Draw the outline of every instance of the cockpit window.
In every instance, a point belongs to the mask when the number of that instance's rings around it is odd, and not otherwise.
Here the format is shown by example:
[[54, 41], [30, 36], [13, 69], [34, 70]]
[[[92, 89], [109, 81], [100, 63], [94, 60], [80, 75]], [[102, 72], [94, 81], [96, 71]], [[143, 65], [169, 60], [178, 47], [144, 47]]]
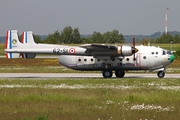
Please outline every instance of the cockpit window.
[[171, 55], [173, 54], [169, 51], [163, 50], [162, 54], [164, 55], [169, 54], [167, 55]]
[[165, 55], [166, 53], [164, 50], [163, 51], [162, 55]]
[[171, 55], [173, 54], [169, 51], [167, 51], [168, 56], [169, 55]]

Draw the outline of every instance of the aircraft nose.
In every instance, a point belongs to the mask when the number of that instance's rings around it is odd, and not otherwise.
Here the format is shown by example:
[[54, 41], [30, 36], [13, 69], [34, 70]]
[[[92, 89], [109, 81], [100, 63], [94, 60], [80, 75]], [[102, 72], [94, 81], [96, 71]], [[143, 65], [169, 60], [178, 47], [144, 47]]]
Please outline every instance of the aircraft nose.
[[175, 57], [176, 56], [172, 55], [170, 57], [170, 62], [172, 63], [174, 61]]

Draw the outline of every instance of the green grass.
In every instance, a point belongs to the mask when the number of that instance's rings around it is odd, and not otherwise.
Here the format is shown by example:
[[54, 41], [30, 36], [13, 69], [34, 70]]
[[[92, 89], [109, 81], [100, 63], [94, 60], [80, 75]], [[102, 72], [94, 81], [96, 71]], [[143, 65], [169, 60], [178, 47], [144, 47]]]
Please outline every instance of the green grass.
[[5, 44], [0, 44], [0, 55], [5, 55], [4, 51], [5, 47]]
[[123, 119], [130, 120], [128, 119], [138, 120], [143, 119], [141, 120], [149, 119], [157, 120], [161, 119], [166, 120], [172, 119], [175, 120], [179, 120], [180, 114], [180, 79], [171, 79], [139, 78], [110, 79], [103, 79], [99, 78], [95, 79], [87, 78], [73, 78], [69, 79], [48, 79], [44, 80], [38, 79], [4, 79], [0, 80], [0, 119], [16, 119], [20, 120], [37, 119], [51, 120], [52, 119], [75, 120], [80, 119], [84, 120], [101, 119], [99, 120], [108, 119]]
[[[154, 46], [158, 46], [165, 49], [170, 50], [171, 48], [170, 44], [153, 44]], [[180, 44], [172, 44], [172, 50], [175, 51], [180, 50]]]

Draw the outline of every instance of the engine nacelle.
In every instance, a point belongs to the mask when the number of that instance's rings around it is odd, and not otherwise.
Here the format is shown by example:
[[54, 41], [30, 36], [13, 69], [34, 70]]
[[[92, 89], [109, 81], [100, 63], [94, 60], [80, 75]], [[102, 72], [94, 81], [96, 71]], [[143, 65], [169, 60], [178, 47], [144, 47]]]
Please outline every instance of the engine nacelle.
[[118, 46], [117, 49], [118, 54], [125, 56], [130, 56], [137, 52], [139, 50], [133, 47], [134, 46], [123, 45], [122, 46]]

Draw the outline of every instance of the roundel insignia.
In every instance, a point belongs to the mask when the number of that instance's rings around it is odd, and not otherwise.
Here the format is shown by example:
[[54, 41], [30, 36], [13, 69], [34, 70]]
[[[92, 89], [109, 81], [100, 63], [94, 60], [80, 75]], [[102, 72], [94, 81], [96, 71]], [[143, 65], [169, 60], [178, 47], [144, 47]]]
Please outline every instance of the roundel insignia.
[[13, 44], [16, 44], [17, 42], [16, 38], [15, 40], [14, 38], [12, 41]]
[[70, 54], [75, 54], [76, 51], [75, 48], [70, 48], [69, 51]]

